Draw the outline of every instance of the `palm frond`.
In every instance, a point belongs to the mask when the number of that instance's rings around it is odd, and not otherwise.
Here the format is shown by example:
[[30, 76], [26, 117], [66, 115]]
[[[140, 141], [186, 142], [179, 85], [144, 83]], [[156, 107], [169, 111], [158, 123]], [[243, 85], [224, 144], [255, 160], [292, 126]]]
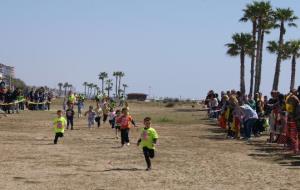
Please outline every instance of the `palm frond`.
[[288, 26], [291, 27], [297, 27], [297, 24], [293, 23], [288, 23]]

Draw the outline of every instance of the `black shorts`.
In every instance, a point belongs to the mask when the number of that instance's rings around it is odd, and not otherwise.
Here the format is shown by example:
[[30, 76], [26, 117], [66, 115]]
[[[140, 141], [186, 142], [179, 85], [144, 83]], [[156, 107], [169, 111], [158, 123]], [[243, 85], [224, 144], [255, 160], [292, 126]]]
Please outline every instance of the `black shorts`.
[[95, 117], [95, 121], [98, 122], [100, 122], [101, 118], [102, 117]]

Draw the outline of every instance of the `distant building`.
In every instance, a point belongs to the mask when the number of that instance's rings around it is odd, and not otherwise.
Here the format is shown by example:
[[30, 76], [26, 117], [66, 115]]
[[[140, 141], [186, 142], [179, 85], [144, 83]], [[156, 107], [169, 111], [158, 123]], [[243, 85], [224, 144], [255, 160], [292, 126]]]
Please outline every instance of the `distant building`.
[[128, 95], [127, 93], [127, 98], [128, 100], [132, 100], [145, 101], [147, 97], [147, 94], [139, 93], [129, 93]]
[[6, 84], [10, 84], [10, 82], [11, 78], [15, 78], [15, 68], [10, 66], [5, 65], [1, 63], [0, 64], [0, 76], [2, 76], [3, 80]]

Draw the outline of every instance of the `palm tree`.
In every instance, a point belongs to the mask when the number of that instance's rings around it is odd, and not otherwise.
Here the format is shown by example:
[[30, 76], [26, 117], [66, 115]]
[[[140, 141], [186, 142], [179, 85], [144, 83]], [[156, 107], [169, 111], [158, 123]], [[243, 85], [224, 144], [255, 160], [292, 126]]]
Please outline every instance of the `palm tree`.
[[276, 54], [278, 56], [279, 53], [281, 56], [281, 61], [284, 60], [289, 59], [290, 57], [289, 50], [288, 52], [289, 48], [289, 44], [287, 42], [282, 45], [279, 44], [279, 42], [273, 41], [269, 41], [268, 43], [267, 50], [271, 53]]
[[106, 79], [106, 83], [107, 87], [104, 89], [107, 90], [108, 94], [108, 97], [110, 97], [110, 91], [112, 90], [113, 82], [112, 83], [113, 80], [112, 79], [108, 79], [107, 81]]
[[98, 87], [97, 84], [93, 84], [94, 92], [94, 96], [96, 96], [97, 88]]
[[260, 88], [261, 79], [262, 61], [263, 50], [264, 36], [266, 29], [270, 27], [269, 23], [272, 19], [272, 15], [273, 11], [270, 2], [263, 2], [265, 1], [259, 2], [255, 1], [253, 5], [256, 7], [257, 11], [257, 32], [256, 51], [255, 70], [255, 76], [254, 93], [259, 92]]
[[104, 93], [104, 81], [108, 76], [109, 75], [105, 72], [101, 72], [98, 76], [101, 81], [102, 79], [102, 93]]
[[288, 42], [287, 41], [288, 47], [288, 51], [287, 49], [288, 54], [292, 57], [291, 68], [291, 77], [290, 86], [290, 90], [294, 89], [295, 85], [296, 68], [296, 59], [300, 57], [300, 40], [293, 40]]
[[66, 97], [67, 94], [67, 89], [69, 85], [68, 82], [65, 82], [63, 86], [65, 92], [64, 93]]
[[90, 99], [91, 95], [93, 86], [93, 83], [88, 83], [87, 88], [88, 86], [88, 96]]
[[86, 89], [88, 84], [87, 82], [86, 82], [83, 83], [85, 94], [86, 97], [87, 95]]
[[252, 35], [247, 33], [237, 33], [232, 36], [233, 43], [229, 43], [225, 45], [228, 47], [227, 54], [231, 56], [240, 56], [240, 92], [243, 94], [245, 94], [245, 56], [247, 55], [251, 55], [252, 51], [253, 51], [253, 47], [255, 44], [255, 43], [252, 39]]
[[271, 11], [270, 14], [267, 16], [265, 18], [262, 23], [261, 29], [262, 27], [262, 32], [260, 40], [261, 44], [260, 42], [259, 53], [260, 51], [259, 58], [259, 68], [257, 78], [257, 85], [256, 92], [259, 92], [260, 90], [261, 81], [262, 75], [262, 61], [263, 57], [264, 43], [264, 38], [265, 34], [270, 34], [270, 30], [274, 27], [274, 20], [272, 16], [271, 15]]
[[125, 75], [125, 73], [121, 71], [119, 72], [118, 73], [119, 79], [118, 92], [118, 97], [120, 97], [121, 81], [122, 77], [126, 76]]
[[71, 84], [68, 85], [69, 91], [72, 91], [73, 85]]
[[100, 90], [100, 87], [98, 85], [96, 88], [96, 94], [98, 94]]
[[118, 91], [118, 84], [117, 86], [118, 82], [119, 72], [113, 72], [113, 76], [116, 78], [115, 85], [115, 94], [117, 97]]
[[61, 83], [58, 83], [59, 91], [59, 96], [61, 96], [62, 92], [63, 83], [59, 82]]
[[[252, 3], [254, 4], [248, 4], [246, 5], [246, 9], [243, 10], [244, 14], [242, 18], [239, 20], [242, 22], [246, 22], [250, 20], [252, 23], [252, 38], [253, 42], [256, 42], [257, 27], [258, 13], [258, 8], [257, 3]], [[255, 58], [256, 58], [255, 53], [255, 46], [254, 44], [252, 51], [251, 60], [250, 79], [250, 87], [249, 94], [253, 94], [254, 76]]]
[[[294, 15], [294, 11], [288, 8], [289, 9], [285, 9], [277, 8], [275, 12], [274, 13], [274, 17], [277, 24], [276, 23], [275, 28], [280, 28], [280, 32], [279, 39], [278, 43], [279, 47], [283, 46], [284, 42], [284, 35], [286, 32], [285, 24], [287, 23], [289, 27], [294, 27], [298, 26], [293, 22], [299, 18]], [[275, 70], [273, 84], [273, 90], [278, 90], [280, 74], [280, 69], [282, 58], [282, 53], [280, 50], [277, 55], [276, 65]]]
[[123, 84], [123, 93], [125, 97], [126, 92], [126, 88], [129, 86], [127, 84]]

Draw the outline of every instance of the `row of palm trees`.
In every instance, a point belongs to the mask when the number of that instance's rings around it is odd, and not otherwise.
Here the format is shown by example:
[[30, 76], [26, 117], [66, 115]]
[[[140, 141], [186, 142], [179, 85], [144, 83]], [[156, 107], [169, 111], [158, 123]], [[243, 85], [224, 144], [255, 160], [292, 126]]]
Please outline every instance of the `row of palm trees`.
[[[107, 92], [107, 95], [109, 98], [111, 94], [111, 92], [113, 89], [113, 79], [109, 79], [108, 77], [108, 73], [104, 72], [102, 72], [98, 75], [98, 79], [101, 80], [101, 90], [100, 92], [100, 88], [97, 84], [85, 82], [83, 83], [85, 94], [87, 97], [91, 97], [101, 92], [102, 94], [106, 94], [105, 92]], [[121, 80], [125, 75], [125, 73], [120, 71], [116, 71], [118, 72], [113, 72], [113, 76], [116, 78], [115, 81], [115, 97], [121, 97], [121, 95], [126, 93], [126, 88], [129, 86], [126, 84], [122, 84], [122, 86], [121, 85]]]
[[83, 83], [85, 96], [88, 97], [96, 96], [96, 95], [100, 90], [100, 89], [97, 84], [85, 82]]
[[[101, 90], [100, 92], [100, 88], [97, 84], [85, 82], [83, 83], [85, 95], [87, 97], [91, 97], [95, 96], [99, 93], [106, 94], [105, 91], [106, 91], [108, 96], [110, 97], [110, 93], [113, 89], [113, 79], [109, 79], [108, 77], [108, 73], [104, 72], [102, 72], [98, 75], [98, 79], [101, 80]], [[112, 73], [115, 78], [115, 97], [119, 97], [119, 99], [123, 93], [124, 96], [126, 92], [126, 88], [129, 86], [126, 84], [122, 84], [121, 86], [121, 81], [122, 79], [125, 75], [125, 73], [121, 71], [117, 71]], [[63, 92], [63, 88], [64, 90], [64, 95], [66, 96], [68, 91], [74, 90], [73, 89], [73, 85], [68, 83], [69, 82], [61, 83], [62, 82], [58, 83], [59, 91], [59, 96], [62, 96]]]
[[285, 42], [284, 37], [286, 33], [287, 27], [297, 27], [294, 21], [298, 19], [298, 17], [294, 15], [294, 11], [289, 8], [279, 8], [273, 9], [270, 2], [262, 1], [255, 1], [252, 3], [247, 5], [243, 12], [243, 17], [239, 20], [242, 22], [246, 22], [250, 21], [252, 24], [252, 33], [235, 33], [232, 37], [232, 43], [226, 44], [227, 48], [227, 54], [231, 56], [240, 56], [240, 90], [244, 95], [246, 91], [245, 86], [245, 57], [248, 56], [251, 58], [250, 81], [250, 85], [249, 94], [258, 93], [260, 90], [262, 69], [264, 44], [265, 35], [270, 33], [272, 29], [279, 29], [280, 31], [278, 41], [268, 41], [267, 50], [271, 53], [275, 53], [277, 57], [272, 90], [278, 90], [281, 66], [281, 62], [288, 59], [292, 59], [292, 69], [290, 89], [295, 88], [296, 63], [296, 59], [300, 57], [300, 40], [292, 40]]
[[[121, 85], [121, 81], [122, 79], [125, 75], [125, 73], [121, 71], [116, 71], [112, 73], [115, 78], [115, 96], [120, 98], [122, 93], [125, 94], [125, 91], [128, 86], [127, 84], [122, 84], [122, 87]], [[102, 81], [102, 92], [103, 94], [105, 89], [106, 90], [109, 96], [113, 86], [113, 81], [112, 79], [108, 79], [108, 73], [104, 72], [100, 72], [98, 76], [98, 79]], [[106, 86], [105, 88], [104, 84], [105, 82]], [[123, 89], [120, 88], [124, 87], [123, 88]]]
[[68, 91], [72, 91], [73, 89], [73, 85], [68, 83], [68, 82], [63, 83], [61, 82], [58, 83], [59, 91], [59, 96], [62, 96], [63, 92], [62, 88], [63, 90], [64, 88], [64, 96], [66, 96]]

